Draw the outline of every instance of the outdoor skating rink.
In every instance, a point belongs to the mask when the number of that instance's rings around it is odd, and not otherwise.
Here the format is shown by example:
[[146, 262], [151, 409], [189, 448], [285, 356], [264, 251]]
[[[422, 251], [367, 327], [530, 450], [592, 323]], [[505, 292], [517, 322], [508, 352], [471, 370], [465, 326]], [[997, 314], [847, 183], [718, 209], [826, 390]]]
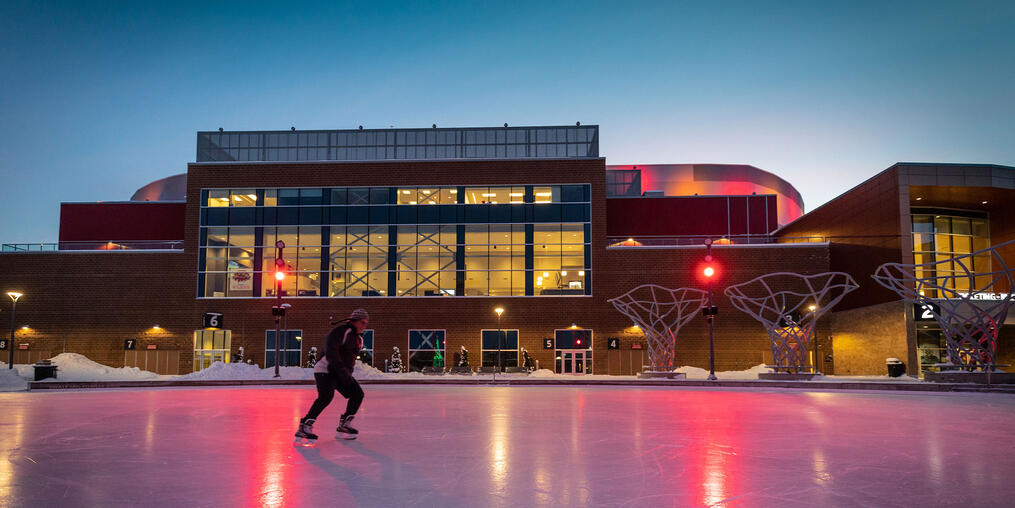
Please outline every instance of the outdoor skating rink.
[[0, 506], [392, 506], [810, 506], [1011, 506], [1015, 501], [1015, 396], [999, 394], [941, 393], [759, 391], [618, 387], [364, 386], [366, 398], [355, 425], [362, 431], [357, 442], [335, 441], [333, 431], [345, 402], [339, 395], [315, 426], [321, 438], [314, 448], [293, 447], [293, 431], [315, 395], [313, 387], [181, 388], [1, 393], [0, 403]]

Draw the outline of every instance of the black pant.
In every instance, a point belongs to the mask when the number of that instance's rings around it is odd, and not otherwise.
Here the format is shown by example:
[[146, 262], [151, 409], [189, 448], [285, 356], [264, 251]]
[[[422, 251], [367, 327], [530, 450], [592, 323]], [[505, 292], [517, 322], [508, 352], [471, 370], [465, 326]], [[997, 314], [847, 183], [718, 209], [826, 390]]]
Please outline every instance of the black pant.
[[343, 416], [351, 416], [357, 412], [364, 398], [364, 393], [357, 381], [349, 374], [343, 370], [336, 375], [329, 373], [315, 373], [314, 376], [318, 392], [318, 396], [305, 417], [307, 419], [316, 419], [325, 408], [329, 405], [333, 398], [336, 390], [344, 397], [348, 399], [346, 411]]

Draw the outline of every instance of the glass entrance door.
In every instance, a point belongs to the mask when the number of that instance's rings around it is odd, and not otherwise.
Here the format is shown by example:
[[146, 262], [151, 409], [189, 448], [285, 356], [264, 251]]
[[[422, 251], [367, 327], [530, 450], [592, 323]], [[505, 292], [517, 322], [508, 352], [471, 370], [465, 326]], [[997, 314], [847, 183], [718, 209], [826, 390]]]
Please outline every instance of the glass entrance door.
[[582, 375], [586, 374], [587, 360], [587, 350], [558, 350], [555, 356], [556, 368], [556, 372], [560, 374], [575, 375]]

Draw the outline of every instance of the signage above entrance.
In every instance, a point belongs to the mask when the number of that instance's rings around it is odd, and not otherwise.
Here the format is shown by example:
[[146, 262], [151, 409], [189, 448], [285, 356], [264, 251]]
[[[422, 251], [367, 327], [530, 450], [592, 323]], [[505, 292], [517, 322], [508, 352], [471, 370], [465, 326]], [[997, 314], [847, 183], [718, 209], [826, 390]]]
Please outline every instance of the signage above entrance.
[[914, 303], [914, 321], [935, 321], [935, 313], [940, 316], [940, 307], [936, 304], [929, 302], [924, 303]]
[[223, 313], [204, 313], [203, 326], [205, 328], [223, 328]]

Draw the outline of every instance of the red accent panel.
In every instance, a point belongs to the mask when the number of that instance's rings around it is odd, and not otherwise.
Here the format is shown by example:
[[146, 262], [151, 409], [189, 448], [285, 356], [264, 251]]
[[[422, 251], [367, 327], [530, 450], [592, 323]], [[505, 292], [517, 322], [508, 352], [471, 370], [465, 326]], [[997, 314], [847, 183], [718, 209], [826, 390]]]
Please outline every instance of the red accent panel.
[[[607, 236], [692, 235], [714, 235], [718, 236], [746, 234], [748, 218], [747, 201], [751, 199], [751, 234], [764, 234], [775, 228], [765, 228], [766, 196], [700, 196], [694, 197], [630, 198], [607, 198]], [[768, 219], [773, 226], [778, 220], [773, 212]], [[734, 213], [731, 218], [727, 213], [727, 199]], [[776, 202], [773, 196], [771, 202]]]
[[138, 241], [179, 240], [184, 239], [186, 203], [157, 203], [149, 202], [127, 203], [98, 203], [61, 203], [59, 242], [88, 241]]

